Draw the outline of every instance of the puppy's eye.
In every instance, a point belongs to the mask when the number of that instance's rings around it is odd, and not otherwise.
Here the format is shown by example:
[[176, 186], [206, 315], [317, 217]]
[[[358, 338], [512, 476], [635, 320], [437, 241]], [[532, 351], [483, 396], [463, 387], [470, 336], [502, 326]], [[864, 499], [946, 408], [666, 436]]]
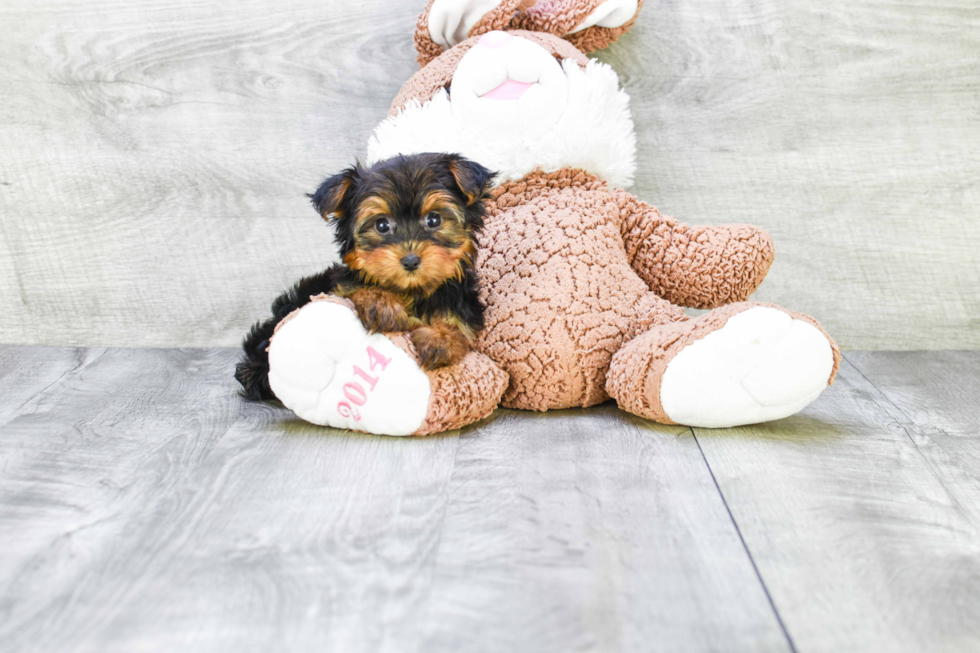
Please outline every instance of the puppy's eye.
[[437, 229], [442, 223], [442, 218], [439, 214], [434, 212], [431, 212], [426, 216], [425, 221], [426, 227], [430, 229]]
[[376, 231], [380, 234], [388, 234], [391, 230], [391, 225], [389, 219], [386, 217], [379, 217], [375, 222], [374, 226]]

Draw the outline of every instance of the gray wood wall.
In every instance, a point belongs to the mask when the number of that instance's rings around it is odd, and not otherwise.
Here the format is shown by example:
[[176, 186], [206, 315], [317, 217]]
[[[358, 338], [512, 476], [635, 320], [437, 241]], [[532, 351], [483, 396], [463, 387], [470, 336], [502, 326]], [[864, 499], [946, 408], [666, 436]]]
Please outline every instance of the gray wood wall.
[[[246, 0], [238, 3], [3, 0], [0, 17], [0, 342], [86, 345], [187, 346], [232, 345], [283, 286], [335, 259], [329, 235], [303, 197], [323, 178], [363, 154], [367, 137], [415, 66], [410, 34], [423, 1]], [[691, 223], [752, 222], [771, 230], [777, 245], [777, 262], [757, 296], [816, 315], [847, 349], [980, 348], [980, 4], [923, 0], [649, 0], [634, 31], [599, 57], [615, 66], [630, 93], [641, 146], [636, 195]]]

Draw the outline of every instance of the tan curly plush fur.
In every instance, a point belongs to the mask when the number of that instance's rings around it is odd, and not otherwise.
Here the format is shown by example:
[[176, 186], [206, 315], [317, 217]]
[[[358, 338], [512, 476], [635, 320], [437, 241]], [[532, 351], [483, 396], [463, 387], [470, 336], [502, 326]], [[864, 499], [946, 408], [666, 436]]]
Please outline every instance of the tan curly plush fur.
[[683, 301], [684, 305], [711, 308], [747, 298], [762, 281], [774, 256], [771, 240], [766, 232], [748, 225], [690, 228], [583, 170], [563, 169], [552, 173], [532, 172], [521, 180], [501, 185], [492, 192], [478, 267], [487, 309], [487, 325], [481, 337], [481, 350], [508, 372], [512, 380], [503, 400], [504, 406], [536, 410], [593, 405], [607, 400], [607, 374], [613, 355], [628, 341], [653, 327], [688, 320], [682, 308], [669, 300]]
[[[455, 429], [487, 417], [495, 410], [508, 383], [508, 375], [484, 355], [477, 352], [470, 352], [459, 362], [451, 366], [425, 371], [430, 384], [431, 393], [425, 419], [413, 435], [428, 435]], [[414, 359], [419, 358], [411, 339], [404, 334], [389, 334], [392, 341]]]
[[643, 0], [639, 0], [636, 15], [621, 27], [611, 28], [593, 26], [576, 33], [569, 33], [593, 11], [601, 5], [603, 0], [541, 0], [516, 15], [507, 29], [516, 29], [548, 33], [561, 36], [583, 53], [589, 53], [608, 47], [632, 28], [643, 6]]
[[[480, 350], [507, 372], [511, 381], [501, 401], [506, 407], [537, 410], [595, 405], [614, 396], [626, 410], [663, 422], [671, 421], [660, 405], [658, 393], [664, 368], [681, 348], [719, 329], [735, 314], [764, 304], [744, 303], [762, 282], [774, 258], [773, 242], [765, 231], [752, 225], [689, 226], [665, 215], [624, 190], [613, 187], [590, 170], [568, 167], [550, 171], [532, 170], [519, 179], [506, 179], [492, 191], [478, 265], [488, 324], [480, 337]], [[601, 33], [592, 27], [564, 40], [555, 36], [571, 29], [600, 4], [600, 0], [539, 2], [516, 13], [510, 25], [543, 30], [507, 32], [538, 44], [560, 61], [572, 60], [584, 68], [589, 60], [573, 44]], [[422, 106], [451, 85], [458, 64], [481, 39], [474, 29], [470, 38], [432, 59], [406, 83], [393, 102], [389, 116], [397, 116], [407, 106]], [[708, 309], [723, 308], [691, 321], [681, 306]], [[832, 382], [841, 355], [828, 336], [834, 363], [826, 382]], [[775, 306], [790, 317], [820, 326], [811, 318]], [[585, 47], [592, 48], [610, 43], [600, 39]]]

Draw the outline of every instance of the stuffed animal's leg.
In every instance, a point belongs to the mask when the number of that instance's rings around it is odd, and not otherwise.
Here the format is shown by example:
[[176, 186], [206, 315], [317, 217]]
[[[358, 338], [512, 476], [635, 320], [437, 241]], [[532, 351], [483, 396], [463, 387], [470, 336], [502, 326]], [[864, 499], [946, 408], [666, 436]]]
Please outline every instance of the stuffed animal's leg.
[[673, 423], [703, 427], [727, 427], [779, 419], [796, 413], [813, 401], [833, 381], [841, 356], [834, 342], [813, 318], [774, 305], [755, 303], [739, 303], [720, 308], [693, 319], [655, 327], [629, 341], [614, 355], [607, 378], [607, 391], [625, 410], [661, 423]]
[[312, 423], [385, 435], [424, 435], [460, 427], [488, 416], [496, 407], [507, 385], [508, 376], [482, 354], [470, 351], [456, 364], [426, 372], [420, 367], [414, 347], [405, 335], [370, 334], [366, 331], [349, 301], [332, 296], [320, 296], [283, 319], [272, 338], [269, 350], [269, 383], [277, 398], [301, 418]]
[[761, 284], [774, 258], [772, 238], [762, 229], [751, 225], [739, 224], [712, 226], [688, 226], [671, 217], [661, 215], [657, 209], [621, 190], [618, 197], [621, 209], [624, 244], [633, 268], [655, 293], [676, 304], [696, 308], [713, 308], [735, 302], [745, 301]]
[[625, 330], [623, 340], [624, 344], [655, 327], [685, 321], [690, 319], [685, 313], [683, 308], [672, 303], [652, 293], [647, 293], [635, 303], [633, 316]]

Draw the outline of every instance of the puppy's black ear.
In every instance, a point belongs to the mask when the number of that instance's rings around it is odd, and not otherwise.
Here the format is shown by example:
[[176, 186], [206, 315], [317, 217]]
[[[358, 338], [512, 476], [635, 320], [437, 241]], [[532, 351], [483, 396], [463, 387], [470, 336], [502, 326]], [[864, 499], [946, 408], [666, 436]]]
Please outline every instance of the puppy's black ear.
[[314, 193], [308, 196], [316, 210], [324, 220], [339, 219], [343, 217], [346, 206], [345, 200], [351, 187], [354, 183], [358, 173], [357, 167], [352, 167], [324, 181]]
[[496, 174], [479, 164], [458, 155], [447, 155], [448, 166], [459, 188], [467, 199], [467, 204], [470, 205], [483, 198], [488, 186]]

